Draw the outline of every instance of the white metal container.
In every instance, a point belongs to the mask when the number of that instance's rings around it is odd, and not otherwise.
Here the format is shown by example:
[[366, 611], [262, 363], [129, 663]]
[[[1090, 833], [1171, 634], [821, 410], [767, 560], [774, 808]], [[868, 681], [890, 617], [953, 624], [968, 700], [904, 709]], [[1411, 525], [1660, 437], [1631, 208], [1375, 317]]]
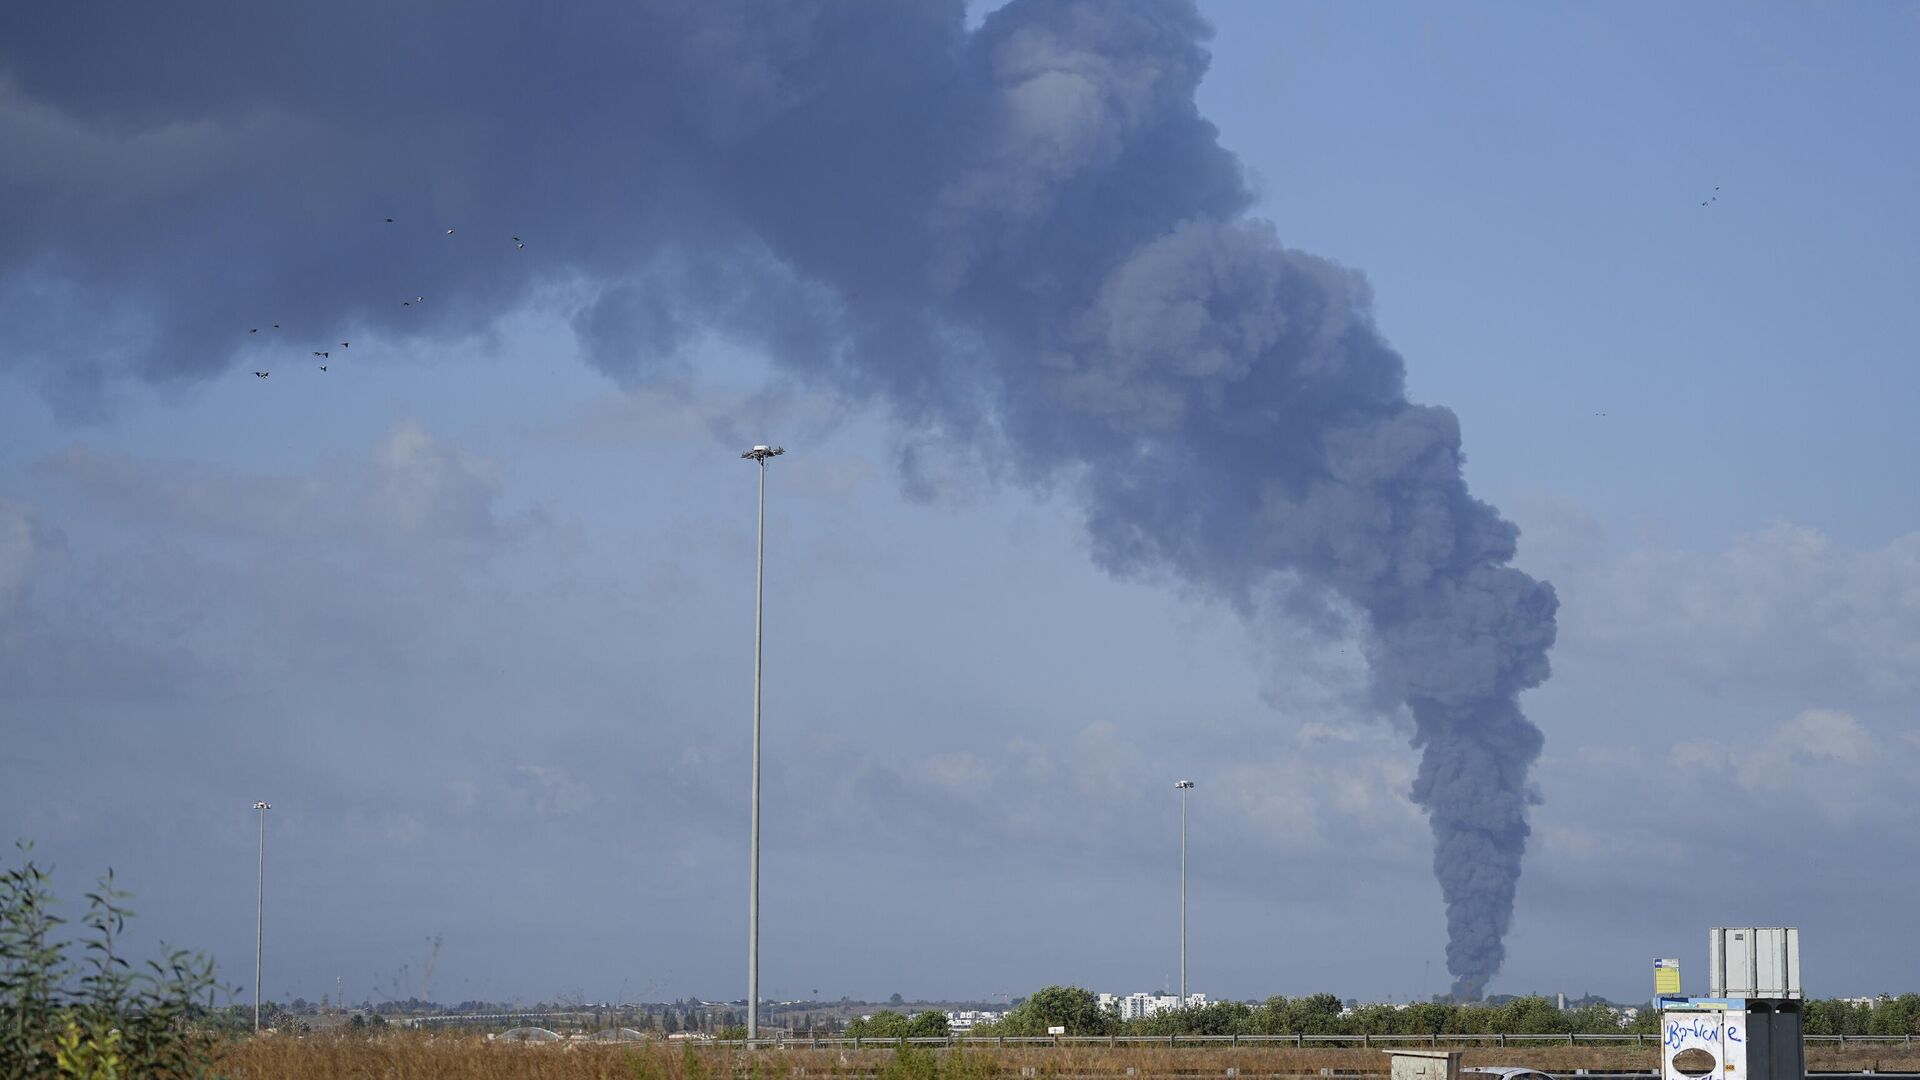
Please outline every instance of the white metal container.
[[1747, 1070], [1745, 1013], [1721, 1008], [1697, 1007], [1700, 1003], [1690, 1002], [1685, 1007], [1667, 1008], [1662, 1011], [1663, 1044], [1662, 1053], [1662, 1080], [1746, 1080]]
[[1710, 932], [1709, 955], [1710, 996], [1787, 999], [1802, 999], [1798, 927], [1715, 927]]
[[1662, 1000], [1662, 1080], [1805, 1080], [1800, 1003], [1782, 999], [1702, 998], [1675, 997]]

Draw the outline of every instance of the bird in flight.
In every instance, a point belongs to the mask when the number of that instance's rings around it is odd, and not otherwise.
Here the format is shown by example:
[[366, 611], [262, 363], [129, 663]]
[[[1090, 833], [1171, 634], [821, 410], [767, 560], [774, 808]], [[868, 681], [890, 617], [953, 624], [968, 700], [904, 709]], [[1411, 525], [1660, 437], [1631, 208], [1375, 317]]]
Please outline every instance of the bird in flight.
[[314, 351], [311, 355], [324, 359], [330, 356], [330, 352], [320, 351]]
[[455, 230], [452, 228], [446, 229], [446, 235], [450, 236], [454, 234]]
[[270, 373], [262, 371], [255, 371], [253, 374], [257, 377], [263, 379], [269, 377]]
[[394, 223], [395, 219], [391, 217], [385, 217], [385, 223]]
[[525, 245], [521, 238], [515, 236], [511, 238], [516, 245], [516, 250], [524, 250]]
[[259, 333], [258, 328], [251, 328], [249, 331], [250, 334], [255, 334]]
[[277, 329], [281, 328], [280, 324], [272, 324], [272, 328]]
[[342, 348], [350, 347], [350, 342], [344, 341], [340, 343]]
[[415, 296], [413, 303], [419, 304], [424, 302], [424, 296]]
[[319, 370], [325, 373], [328, 369], [328, 366], [324, 364], [319, 365]]

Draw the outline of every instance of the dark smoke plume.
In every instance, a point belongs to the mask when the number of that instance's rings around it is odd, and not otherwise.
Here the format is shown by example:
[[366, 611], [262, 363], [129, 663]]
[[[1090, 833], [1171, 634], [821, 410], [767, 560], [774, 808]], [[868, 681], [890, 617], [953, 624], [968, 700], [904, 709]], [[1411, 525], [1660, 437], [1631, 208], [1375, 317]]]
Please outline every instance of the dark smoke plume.
[[[230, 371], [249, 354], [242, 328], [265, 319], [391, 339], [465, 332], [562, 284], [586, 294], [573, 319], [589, 360], [623, 382], [650, 379], [691, 335], [714, 329], [756, 341], [804, 377], [892, 409], [909, 440], [962, 444], [1017, 481], [1066, 485], [1079, 494], [1099, 561], [1115, 574], [1169, 574], [1249, 613], [1281, 589], [1340, 598], [1365, 616], [1375, 683], [1411, 710], [1422, 760], [1412, 794], [1431, 818], [1456, 994], [1473, 999], [1500, 966], [1528, 829], [1529, 769], [1542, 744], [1516, 697], [1545, 678], [1556, 602], [1551, 588], [1510, 567], [1517, 530], [1466, 491], [1456, 417], [1405, 399], [1402, 360], [1377, 333], [1359, 274], [1282, 245], [1271, 226], [1244, 216], [1251, 199], [1235, 161], [1194, 106], [1208, 30], [1188, 2], [1016, 0], [969, 31], [960, 0], [812, 2], [402, 5], [346, 0], [319, 5], [15, 5], [0, 24], [0, 362], [25, 367], [68, 411], [87, 412], [123, 374], [172, 383]], [[432, 285], [436, 302], [404, 314], [390, 301]], [[494, 231], [500, 251], [460, 247]], [[531, 241], [505, 259], [509, 233]]]

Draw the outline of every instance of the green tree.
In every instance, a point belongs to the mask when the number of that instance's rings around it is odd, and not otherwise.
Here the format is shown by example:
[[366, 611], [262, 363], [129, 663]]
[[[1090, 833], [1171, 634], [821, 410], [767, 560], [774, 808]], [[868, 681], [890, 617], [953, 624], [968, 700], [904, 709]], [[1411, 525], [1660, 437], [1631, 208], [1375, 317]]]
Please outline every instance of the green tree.
[[1050, 986], [1036, 992], [1009, 1012], [1001, 1027], [1008, 1035], [1045, 1035], [1050, 1027], [1062, 1026], [1068, 1035], [1101, 1035], [1113, 1033], [1119, 1027], [1118, 1014], [1101, 1008], [1096, 993], [1080, 987]]
[[1579, 1033], [1611, 1033], [1620, 1030], [1620, 1020], [1611, 1009], [1599, 1004], [1590, 1004], [1576, 1008], [1570, 1008], [1565, 1015], [1568, 1023], [1568, 1030]]
[[1410, 1006], [1405, 1012], [1404, 1034], [1448, 1034], [1461, 1032], [1458, 1006], [1439, 1002], [1421, 1002]]
[[1322, 993], [1299, 998], [1269, 997], [1256, 1012], [1254, 1018], [1256, 1029], [1262, 1034], [1346, 1034], [1341, 1024], [1342, 1001], [1334, 994]]
[[910, 1018], [906, 1034], [911, 1038], [947, 1037], [950, 1033], [949, 1021], [946, 1012], [935, 1009], [923, 1011]]
[[1572, 1030], [1567, 1014], [1558, 1009], [1553, 1002], [1542, 996], [1515, 997], [1491, 1010], [1490, 1021], [1492, 1031], [1509, 1034], [1545, 1034], [1566, 1033]]
[[1621, 1028], [1623, 1032], [1639, 1035], [1654, 1035], [1659, 1034], [1660, 1030], [1658, 1010], [1642, 1006], [1638, 1011], [1635, 1017]]
[[900, 1038], [908, 1035], [910, 1024], [907, 1016], [887, 1008], [868, 1017], [861, 1017], [848, 1022], [847, 1036], [863, 1038]]
[[1892, 998], [1882, 997], [1870, 1011], [1865, 1020], [1866, 1033], [1876, 1035], [1907, 1035], [1920, 1033], [1920, 995], [1908, 993]]
[[1252, 1032], [1253, 1007], [1237, 1002], [1216, 1002], [1203, 1005], [1168, 1009], [1134, 1021], [1126, 1026], [1129, 1033], [1148, 1035], [1232, 1035]]

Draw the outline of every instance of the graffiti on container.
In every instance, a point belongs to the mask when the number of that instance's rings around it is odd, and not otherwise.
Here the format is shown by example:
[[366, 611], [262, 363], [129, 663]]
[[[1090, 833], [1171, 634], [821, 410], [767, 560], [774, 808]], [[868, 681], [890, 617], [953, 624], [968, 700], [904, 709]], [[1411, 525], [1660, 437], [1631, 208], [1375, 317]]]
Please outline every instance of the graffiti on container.
[[[1679, 1050], [1698, 1043], [1718, 1043], [1722, 1036], [1722, 1025], [1717, 1022], [1711, 1022], [1703, 1018], [1689, 1019], [1669, 1019], [1666, 1024], [1665, 1045], [1668, 1050]], [[1727, 1022], [1724, 1026], [1724, 1037], [1727, 1042], [1738, 1043], [1743, 1041], [1739, 1025]]]

